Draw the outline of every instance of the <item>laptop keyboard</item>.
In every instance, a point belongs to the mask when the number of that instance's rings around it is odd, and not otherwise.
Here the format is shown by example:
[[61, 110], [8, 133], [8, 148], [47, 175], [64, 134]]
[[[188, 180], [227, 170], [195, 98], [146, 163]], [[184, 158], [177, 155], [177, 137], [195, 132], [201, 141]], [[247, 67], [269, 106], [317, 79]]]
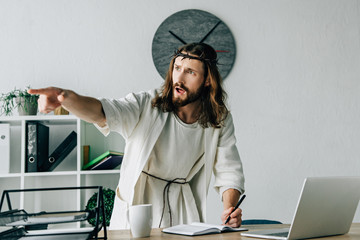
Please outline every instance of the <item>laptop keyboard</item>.
[[274, 233], [269, 233], [265, 235], [276, 236], [283, 237], [287, 237], [289, 232], [278, 232]]

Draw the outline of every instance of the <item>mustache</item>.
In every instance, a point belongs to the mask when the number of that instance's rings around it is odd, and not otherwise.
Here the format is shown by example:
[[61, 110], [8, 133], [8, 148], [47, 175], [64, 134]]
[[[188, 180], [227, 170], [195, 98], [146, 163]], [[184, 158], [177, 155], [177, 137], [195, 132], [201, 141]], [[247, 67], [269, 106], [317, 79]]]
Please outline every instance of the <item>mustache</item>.
[[188, 88], [181, 83], [177, 82], [178, 83], [173, 84], [173, 88], [178, 87], [179, 87], [183, 89], [187, 92], [188, 92]]

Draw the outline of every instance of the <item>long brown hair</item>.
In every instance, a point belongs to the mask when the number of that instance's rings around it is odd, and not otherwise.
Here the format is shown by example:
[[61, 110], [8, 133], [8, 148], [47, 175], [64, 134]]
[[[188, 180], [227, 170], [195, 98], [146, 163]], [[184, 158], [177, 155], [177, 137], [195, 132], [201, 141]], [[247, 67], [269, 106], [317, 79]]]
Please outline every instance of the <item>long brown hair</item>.
[[172, 101], [173, 89], [173, 81], [172, 76], [175, 59], [178, 57], [187, 57], [196, 56], [195, 58], [203, 62], [204, 70], [204, 79], [209, 79], [209, 86], [204, 87], [203, 93], [201, 97], [201, 107], [198, 122], [205, 128], [210, 126], [216, 128], [220, 128], [223, 124], [224, 120], [229, 112], [225, 104], [226, 94], [221, 85], [222, 79], [217, 67], [217, 55], [215, 50], [209, 45], [202, 43], [192, 43], [180, 47], [171, 60], [164, 84], [162, 85], [161, 92], [156, 95], [152, 102], [152, 107], [157, 107], [164, 112], [171, 112], [177, 110]]

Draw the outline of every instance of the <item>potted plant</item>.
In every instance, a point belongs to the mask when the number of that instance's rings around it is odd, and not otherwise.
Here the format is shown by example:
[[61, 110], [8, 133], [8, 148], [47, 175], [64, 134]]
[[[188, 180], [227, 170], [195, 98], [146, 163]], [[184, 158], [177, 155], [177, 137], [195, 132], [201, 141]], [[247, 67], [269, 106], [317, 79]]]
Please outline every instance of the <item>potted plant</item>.
[[[108, 188], [104, 188], [103, 190], [103, 194], [105, 215], [106, 226], [110, 226], [110, 219], [111, 217], [114, 204], [115, 192], [114, 190]], [[96, 191], [89, 199], [85, 208], [85, 210], [90, 211], [94, 209], [97, 205], [97, 197], [98, 193]], [[96, 221], [95, 216], [88, 218], [88, 222], [92, 225], [94, 226], [96, 225]], [[100, 222], [102, 222], [103, 217], [102, 214], [99, 218]]]
[[25, 90], [17, 89], [16, 88], [10, 92], [1, 94], [0, 98], [1, 106], [1, 113], [0, 115], [4, 115], [9, 116], [13, 114], [13, 110], [17, 108], [19, 113], [19, 115], [36, 115], [37, 113], [37, 109], [38, 105], [37, 101], [39, 97], [38, 95], [32, 95], [27, 92], [27, 90], [31, 88], [30, 87], [29, 85]]

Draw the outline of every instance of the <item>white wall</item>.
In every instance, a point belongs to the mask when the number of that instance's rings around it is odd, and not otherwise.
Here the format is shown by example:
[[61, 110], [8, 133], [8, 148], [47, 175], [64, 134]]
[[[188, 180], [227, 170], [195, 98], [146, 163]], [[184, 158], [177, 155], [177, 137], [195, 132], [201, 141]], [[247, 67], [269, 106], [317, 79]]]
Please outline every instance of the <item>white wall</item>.
[[[359, 147], [360, 123], [360, 2], [355, 0], [272, 1], [262, 0], [228, 0], [224, 1], [206, 0], [161, 1], [135, 0], [131, 1], [39, 0], [30, 1], [20, 0], [0, 0], [0, 92], [6, 92], [16, 87], [21, 88], [25, 86], [42, 87], [52, 85], [73, 89], [79, 93], [95, 96], [121, 97], [130, 92], [150, 89], [159, 86], [162, 82], [152, 62], [151, 51], [152, 37], [160, 23], [168, 16], [182, 9], [196, 8], [211, 12], [223, 20], [232, 30], [237, 43], [237, 59], [233, 70], [224, 82], [229, 95], [229, 102], [235, 121], [236, 135], [245, 170], [247, 197], [243, 204], [244, 218], [268, 218], [290, 223], [304, 178], [308, 176], [360, 175]], [[209, 222], [217, 222], [221, 207], [218, 196], [211, 190], [209, 198]], [[360, 222], [359, 209], [355, 221]]]

